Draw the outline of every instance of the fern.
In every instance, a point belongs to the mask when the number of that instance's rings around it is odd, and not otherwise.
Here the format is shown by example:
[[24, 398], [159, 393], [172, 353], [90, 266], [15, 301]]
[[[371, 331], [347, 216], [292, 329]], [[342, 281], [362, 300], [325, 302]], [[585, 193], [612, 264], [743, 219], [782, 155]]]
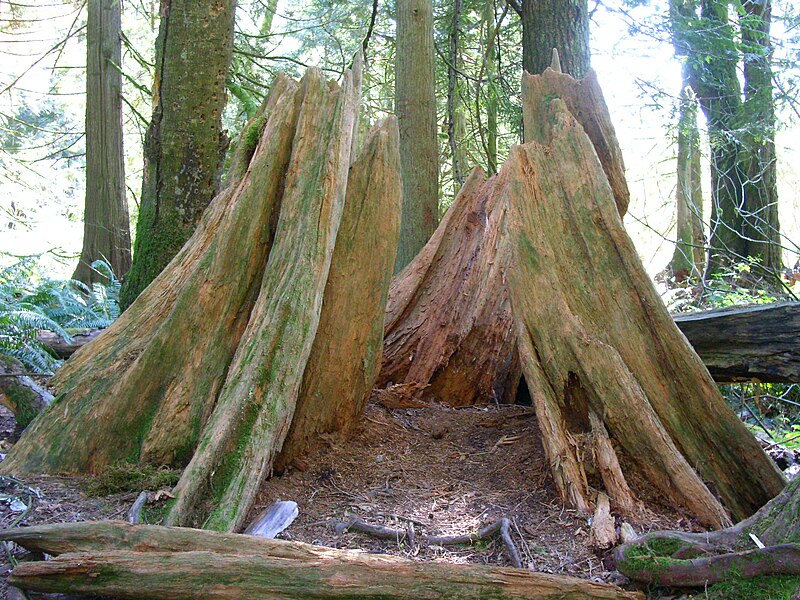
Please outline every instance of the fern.
[[32, 370], [43, 373], [53, 373], [62, 362], [51, 354], [48, 348], [37, 340], [38, 330], [49, 330], [71, 342], [70, 329], [101, 328], [109, 326], [120, 314], [118, 302], [120, 283], [106, 261], [95, 261], [91, 267], [104, 277], [105, 283], [95, 283], [91, 287], [74, 280], [63, 281], [48, 279], [43, 279], [34, 285], [37, 276], [35, 262], [28, 258], [0, 271], [0, 353], [15, 357]]

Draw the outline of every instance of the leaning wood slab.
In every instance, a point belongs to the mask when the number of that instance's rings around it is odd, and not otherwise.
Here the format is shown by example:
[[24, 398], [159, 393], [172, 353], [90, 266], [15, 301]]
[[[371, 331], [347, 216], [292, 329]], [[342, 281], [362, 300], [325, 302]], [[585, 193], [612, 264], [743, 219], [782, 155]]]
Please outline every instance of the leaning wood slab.
[[773, 304], [720, 309], [675, 316], [674, 320], [700, 357], [717, 382], [756, 381], [767, 383], [800, 383], [800, 302], [784, 302]]
[[643, 599], [643, 594], [626, 592], [618, 587], [565, 576], [536, 573], [520, 569], [416, 562], [397, 557], [318, 547], [300, 543], [199, 530], [130, 525], [118, 522], [42, 526], [0, 533], [0, 539], [13, 540], [27, 548], [72, 549], [50, 561], [22, 563], [15, 568], [9, 580], [12, 585], [34, 591], [95, 594], [134, 599], [197, 598], [394, 598], [398, 599], [437, 598], [496, 598]]

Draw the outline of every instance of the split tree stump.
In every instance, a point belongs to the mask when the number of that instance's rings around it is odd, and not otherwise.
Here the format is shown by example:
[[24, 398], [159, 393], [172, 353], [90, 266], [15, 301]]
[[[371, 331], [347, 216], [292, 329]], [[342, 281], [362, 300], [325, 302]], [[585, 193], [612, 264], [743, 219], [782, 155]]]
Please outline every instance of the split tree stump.
[[53, 380], [58, 396], [53, 406], [36, 420], [0, 467], [3, 473], [97, 473], [118, 460], [185, 467], [165, 517], [167, 523], [193, 524], [221, 530], [241, 529], [263, 478], [270, 472], [288, 434], [287, 461], [319, 434], [351, 426], [362, 410], [380, 361], [385, 300], [399, 232], [400, 183], [396, 120], [390, 118], [370, 132], [360, 159], [351, 154], [360, 94], [360, 57], [339, 87], [311, 68], [300, 83], [280, 76], [237, 148], [228, 187], [213, 201], [192, 239], [114, 325], [77, 353]]

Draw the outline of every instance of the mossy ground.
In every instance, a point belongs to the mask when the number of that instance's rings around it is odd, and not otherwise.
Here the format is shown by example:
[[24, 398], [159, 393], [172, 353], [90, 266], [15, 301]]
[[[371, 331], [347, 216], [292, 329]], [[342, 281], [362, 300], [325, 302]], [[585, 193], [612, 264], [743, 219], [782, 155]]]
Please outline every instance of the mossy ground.
[[153, 491], [172, 488], [178, 482], [179, 472], [162, 467], [121, 462], [109, 466], [100, 474], [86, 481], [85, 490], [90, 496], [103, 496], [125, 492], [136, 492], [144, 490]]
[[789, 600], [794, 592], [800, 588], [800, 576], [782, 575], [770, 575], [750, 579], [736, 578], [710, 586], [708, 590], [693, 596], [694, 599], [733, 600]]

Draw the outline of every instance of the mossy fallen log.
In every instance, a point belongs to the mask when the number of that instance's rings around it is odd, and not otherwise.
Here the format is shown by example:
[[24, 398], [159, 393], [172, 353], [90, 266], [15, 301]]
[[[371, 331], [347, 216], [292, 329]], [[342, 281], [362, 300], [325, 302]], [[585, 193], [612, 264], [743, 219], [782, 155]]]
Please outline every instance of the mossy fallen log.
[[545, 574], [508, 568], [416, 562], [397, 557], [313, 546], [300, 543], [199, 530], [130, 525], [118, 522], [98, 522], [43, 526], [0, 533], [0, 540], [13, 540], [28, 549], [58, 553], [58, 557], [49, 561], [21, 563], [12, 572], [8, 583], [28, 590], [68, 593], [96, 594], [135, 599], [192, 598], [382, 598], [405, 599], [430, 598], [498, 598], [643, 599], [643, 594], [624, 591], [613, 585], [590, 582], [567, 576]]

